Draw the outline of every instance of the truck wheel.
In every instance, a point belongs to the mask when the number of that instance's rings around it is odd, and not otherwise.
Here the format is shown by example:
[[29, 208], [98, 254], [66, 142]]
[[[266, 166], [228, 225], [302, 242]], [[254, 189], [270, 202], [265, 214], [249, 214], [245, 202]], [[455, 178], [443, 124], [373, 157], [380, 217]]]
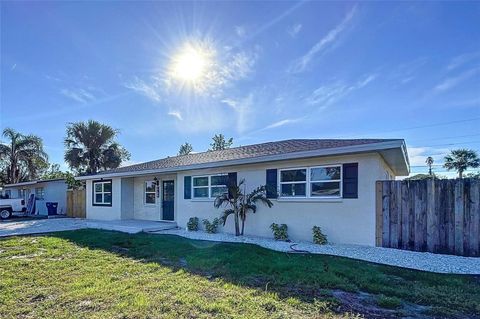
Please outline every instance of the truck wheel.
[[7, 208], [1, 208], [0, 211], [0, 217], [2, 220], [10, 218], [12, 213], [11, 214], [11, 210]]

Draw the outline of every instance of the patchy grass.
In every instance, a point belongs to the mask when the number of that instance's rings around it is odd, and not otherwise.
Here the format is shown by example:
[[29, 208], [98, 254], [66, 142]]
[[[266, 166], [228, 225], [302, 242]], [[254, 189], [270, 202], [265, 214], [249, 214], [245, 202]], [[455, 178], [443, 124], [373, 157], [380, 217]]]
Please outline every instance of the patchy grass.
[[[371, 318], [394, 317], [391, 311], [383, 313], [378, 308], [371, 312], [365, 307], [349, 307], [331, 293], [339, 290], [376, 296], [377, 303], [383, 308], [400, 308], [404, 304], [421, 306], [436, 317], [448, 316], [471, 317], [480, 312], [480, 286], [478, 278], [471, 276], [442, 275], [384, 266], [342, 258], [316, 255], [289, 255], [264, 249], [255, 245], [216, 243], [190, 240], [174, 236], [141, 234], [134, 235], [96, 230], [80, 230], [39, 236], [14, 237], [0, 240], [0, 318], [212, 318], [349, 318], [357, 316], [349, 312], [360, 313]], [[399, 309], [399, 313], [405, 313], [406, 309]]]

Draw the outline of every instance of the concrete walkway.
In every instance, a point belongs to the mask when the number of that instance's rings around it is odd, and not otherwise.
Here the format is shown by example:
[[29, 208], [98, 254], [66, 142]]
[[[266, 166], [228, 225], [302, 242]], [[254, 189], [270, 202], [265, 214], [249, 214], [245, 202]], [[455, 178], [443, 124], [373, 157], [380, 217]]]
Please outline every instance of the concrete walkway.
[[70, 218], [60, 218], [56, 219], [37, 219], [17, 221], [13, 220], [0, 222], [0, 237], [4, 237], [18, 235], [23, 235], [44, 233], [91, 228], [117, 231], [129, 233], [138, 233], [143, 231], [148, 232], [172, 229], [176, 228], [177, 226], [175, 222], [163, 222], [139, 220], [124, 220], [112, 221], [90, 220]]

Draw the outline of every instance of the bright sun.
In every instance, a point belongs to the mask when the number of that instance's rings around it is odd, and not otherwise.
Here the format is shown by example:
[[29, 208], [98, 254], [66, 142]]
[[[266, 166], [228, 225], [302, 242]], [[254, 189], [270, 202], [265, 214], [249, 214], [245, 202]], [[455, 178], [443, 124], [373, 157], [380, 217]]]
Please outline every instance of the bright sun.
[[189, 44], [187, 44], [172, 60], [172, 65], [171, 72], [174, 77], [180, 80], [193, 83], [200, 81], [208, 71], [210, 63], [210, 58], [208, 52], [199, 47], [195, 47]]

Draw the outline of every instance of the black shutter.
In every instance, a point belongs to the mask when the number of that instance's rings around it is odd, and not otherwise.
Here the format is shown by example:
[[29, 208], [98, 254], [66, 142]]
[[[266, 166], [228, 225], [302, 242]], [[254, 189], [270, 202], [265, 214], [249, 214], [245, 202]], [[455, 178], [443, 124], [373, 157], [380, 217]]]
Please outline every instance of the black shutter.
[[237, 185], [237, 172], [231, 172], [233, 173], [228, 173], [227, 187], [229, 187], [229, 195], [228, 193], [229, 198], [232, 198], [232, 195], [230, 191], [230, 187], [233, 186]]
[[343, 165], [343, 198], [358, 198], [358, 163], [347, 163]]
[[277, 169], [267, 169], [266, 172], [266, 194], [267, 198], [277, 198]]
[[191, 176], [184, 176], [184, 199], [191, 199], [192, 180]]

